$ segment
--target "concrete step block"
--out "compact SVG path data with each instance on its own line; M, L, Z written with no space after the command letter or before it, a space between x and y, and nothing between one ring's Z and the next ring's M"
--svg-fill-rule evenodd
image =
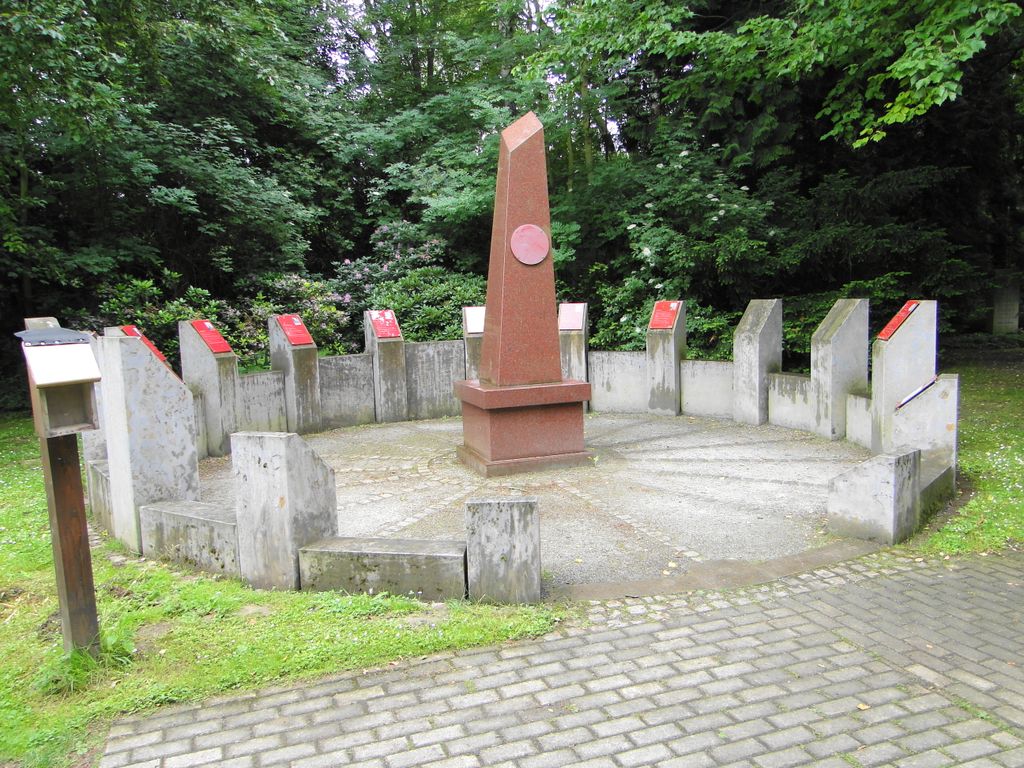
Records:
M502 603L532 603L541 600L541 558L538 501L534 496L517 499L473 500L466 502L467 554L467 578L470 599L483 602Z
M466 541L333 537L320 540L299 549L300 584L303 590L339 590L351 593L388 593L396 595L409 595L425 601L461 599L466 596Z
M162 558L186 563L208 572L233 577L240 577L235 512L233 508L197 501L170 501L145 505L140 508L140 520L143 554L150 558Z
M875 541L891 545L905 540L913 534L918 526L921 514L921 451L914 450L903 453L877 455L830 480L827 508L829 528L836 534Z

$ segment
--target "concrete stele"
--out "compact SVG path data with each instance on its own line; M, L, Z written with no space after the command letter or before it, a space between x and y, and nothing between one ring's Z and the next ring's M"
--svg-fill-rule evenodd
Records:
M893 444L921 450L921 488L933 502L951 498L955 489L955 472L957 456L958 410L958 376L954 374L945 374L939 376L933 384L899 407L893 415L892 430Z
M587 349L588 339L588 303L563 303L558 305L558 321L560 348L561 370L563 379L588 381Z
M875 541L890 545L903 541L913 534L919 524L921 505L920 472L920 451L913 450L897 454L880 454L833 478L829 484L827 511L829 529L836 534Z
M334 472L301 437L292 433L239 432L231 436L232 459L236 498L236 516L239 567L242 578L255 587L269 589L299 589L299 549L313 542L336 534L336 492Z
M733 351L733 419L740 423L759 425L768 421L768 373L781 371L782 354L782 301L778 299L752 300L748 305L734 334Z
M303 434L319 432L322 428L322 416L318 354L318 349L312 338L291 336L285 331L291 328L299 328L302 322L297 315L273 316L268 319L268 328L271 368L282 372L284 376L284 394L287 431Z
M211 456L224 456L230 452L230 434L236 430L236 413L238 382L237 355L232 351L214 353L189 320L178 323L183 381L202 398L207 453Z
M647 372L648 384L648 410L652 413L671 416L680 415L682 404L680 363L685 356L686 344L686 311L684 302L676 300L668 302L656 302L646 335ZM659 310L664 313L665 321L660 323Z
M812 335L811 358L811 393L815 408L812 431L830 439L842 439L846 434L847 395L851 394L866 395L868 385L869 303L867 299L839 299Z
M484 500L470 500L466 504L467 554L467 582L469 598L476 601L496 603L533 603L541 599L541 562L538 502L534 497L518 499Z
M888 339L876 338L872 346L872 378L871 383L872 405L872 450L876 452L889 452L901 447L893 438L893 418L898 406L915 392L929 385L936 377L937 329L937 302L921 300Z
M470 306L462 308L463 337L465 349L466 380L479 379L479 368L486 312L486 306Z
M461 412L460 401L454 396L453 383L466 378L464 342L456 341L405 343L406 385L409 419L429 419L459 416Z
M149 503L168 500L197 500L200 494L195 414L192 394L182 381L149 350L138 337L102 337L104 368L102 382L110 489L111 534L134 552L141 552L143 547L139 522L139 507Z
M408 420L408 402L406 360L404 339L400 334L393 336L380 336L377 321L378 315L392 312L389 310L370 310L364 312L364 331L366 352L372 357L376 420L380 423L403 421Z

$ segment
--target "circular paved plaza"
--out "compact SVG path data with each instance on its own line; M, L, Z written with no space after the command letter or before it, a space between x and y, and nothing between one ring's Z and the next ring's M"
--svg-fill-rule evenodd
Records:
M484 479L462 465L454 454L463 437L459 418L359 426L306 436L307 441L336 472L339 531L340 536L446 539L465 538L464 501L509 496L535 496L539 501L544 581L548 591L572 585L659 579L684 574L700 563L727 561L764 562L812 551L834 540L824 529L828 479L868 457L867 451L846 442L831 442L809 434L766 425L753 427L708 418L587 414L585 443L594 456L590 466ZM229 503L232 492L230 457L202 461L203 500Z

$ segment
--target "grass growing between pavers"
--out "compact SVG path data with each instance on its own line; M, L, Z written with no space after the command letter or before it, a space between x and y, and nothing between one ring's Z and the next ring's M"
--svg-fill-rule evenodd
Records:
M948 371L960 374L961 390L958 469L959 476L972 491L972 496L944 526L925 541L921 548L932 553L960 553L993 551L1024 544L1024 349L1017 354L1006 354L999 359L982 362L952 363Z
M37 442L28 418L0 418L0 765L57 766L73 764L101 742L107 722L119 715L258 686L321 676L330 672L379 666L400 658L542 634L551 629L564 613L558 606L490 607L454 602L439 608L400 597L254 591L233 580L217 580L125 554L112 541L92 552L103 648L100 659L63 654L46 505Z

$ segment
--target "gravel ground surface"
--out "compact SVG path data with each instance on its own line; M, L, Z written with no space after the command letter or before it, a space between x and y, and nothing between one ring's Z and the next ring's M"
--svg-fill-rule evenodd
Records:
M459 463L454 451L462 438L461 420L453 419L359 426L305 437L314 448L336 471L339 535L408 538L464 538L464 502L470 499L534 495L540 502L543 571L549 590L571 585L656 579L684 574L697 564L724 560L769 561L813 550L835 540L825 533L824 520L828 482L832 477L870 456L857 446L772 426L752 427L706 418L589 414L586 419L586 444L595 455L591 466L527 473L507 478L483 479ZM204 500L232 503L231 458L209 459L201 463Z

